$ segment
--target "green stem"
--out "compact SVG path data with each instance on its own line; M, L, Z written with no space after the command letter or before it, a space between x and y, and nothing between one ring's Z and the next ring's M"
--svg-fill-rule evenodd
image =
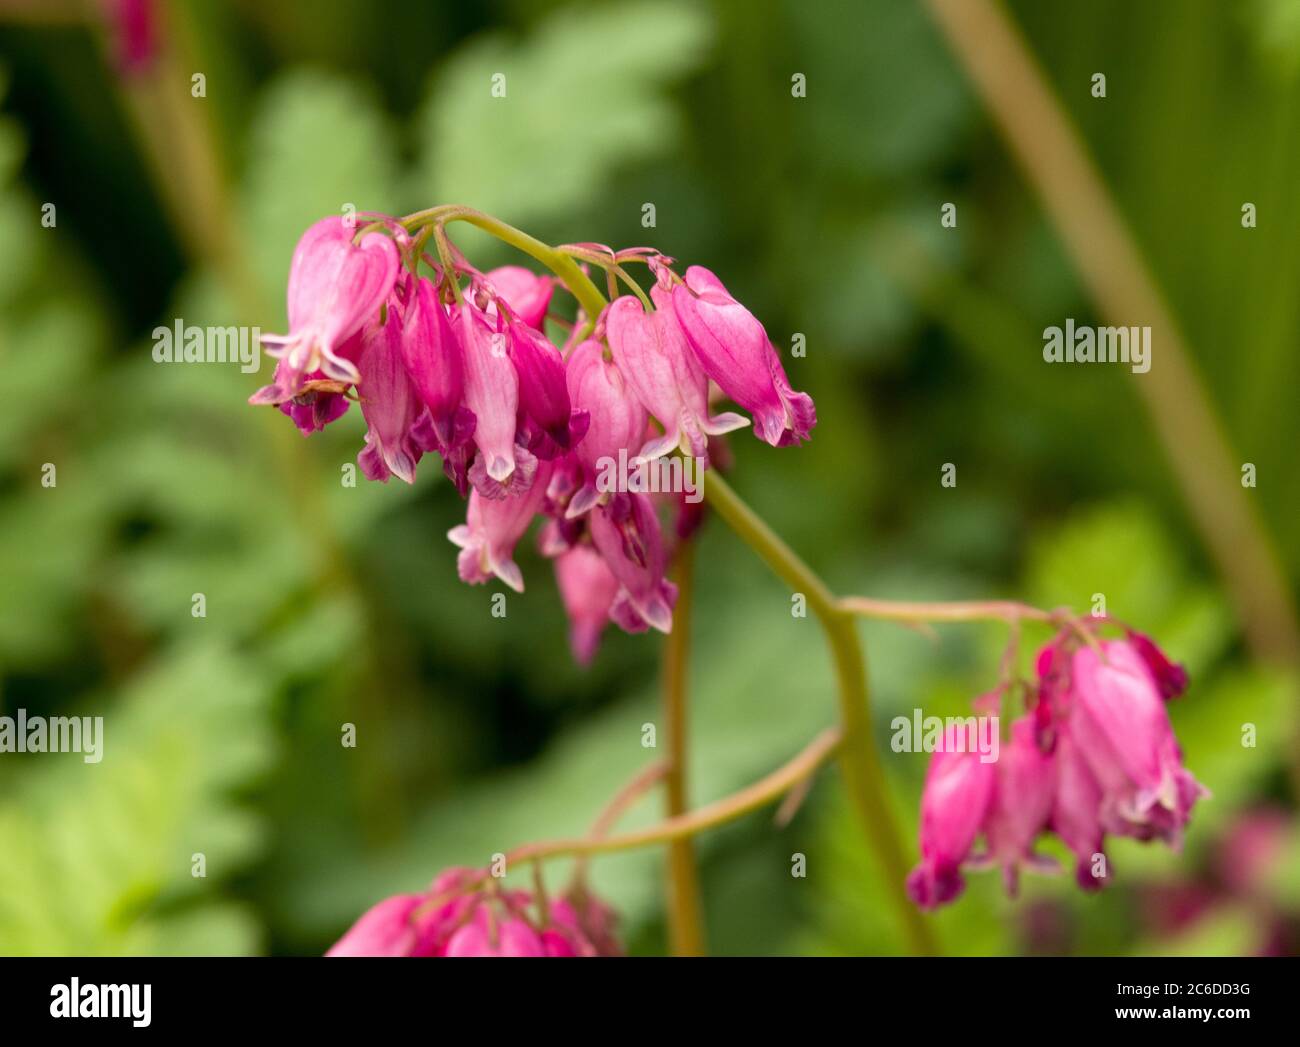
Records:
M665 778L666 812L670 818L680 816L688 810L686 778L687 748L687 673L692 606L694 545L688 541L679 547L674 575L678 590L672 631L666 639L663 660L664 714L668 753ZM686 837L668 843L668 906L670 939L674 956L699 956L705 953L701 897L693 840Z
M610 836L595 836L539 842L525 845L506 853L507 868L530 861L538 862L554 858L626 851L687 838L729 822L773 802L812 775L838 746L842 732L835 728L829 728L786 764L750 786L724 799L662 822L646 829Z
M835 665L842 734L839 759L847 791L864 830L882 863L884 878L913 952L931 956L936 950L930 928L904 891L908 863L888 797L888 783L871 737L865 664L852 614L841 606L827 586L713 470L704 486L707 501L722 518L795 592L803 594L824 627Z
M565 284L578 301L587 316L588 327L592 326L607 304L605 297L572 258L526 233L489 215L468 207L449 205L430 209L407 217L403 222L409 230L429 222L448 223L454 221L464 221L529 255L553 271Z

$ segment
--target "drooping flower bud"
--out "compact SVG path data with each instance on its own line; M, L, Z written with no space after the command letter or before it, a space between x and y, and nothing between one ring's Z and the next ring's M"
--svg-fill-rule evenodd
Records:
M598 648L601 636L610 619L610 611L619 592L620 584L600 554L588 544L573 545L554 560L557 585L570 622L569 639L575 661L584 666L591 662Z
M620 296L609 307L604 316L608 341L616 364L640 402L664 428L664 437L647 442L641 449L640 456L653 459L676 449L707 462L708 453L707 436L730 432L749 423L734 412L709 417L706 379L671 312L661 307L647 314L634 296Z
M1057 867L1051 859L1034 854L1033 845L1039 833L1047 827L1052 810L1056 784L1056 768L1052 757L1041 750L1036 741L1033 721L1027 715L1012 722L1008 743L1001 746L997 763L997 782L985 829L989 860L1002 869L1007 893L1013 896L1017 893L1019 867L1024 864L1042 871L1054 871Z
M996 764L982 762L979 752L966 751L956 727L950 727L945 733L940 747L932 754L921 801L919 836L921 861L908 877L906 886L909 895L919 907L931 909L955 899L965 887L960 870L985 822L996 788Z
M630 389L617 365L604 357L604 350L600 343L588 339L572 350L566 361L568 391L575 410L585 410L591 419L588 431L574 451L583 468L583 483L568 504L566 514L572 518L587 512L601 498L594 479L612 462L617 461L620 450L634 455L643 442L648 420L645 409Z
M295 250L288 279L288 336L262 336L262 344L285 364L283 372L278 368L275 383L256 392L249 402L279 404L299 394L303 376L319 370L328 378L354 385L360 379L356 364L340 352L341 347L377 314L393 289L399 270L399 254L391 238L377 232L367 233L358 244L353 244L354 228L341 217L328 217L317 222L304 233Z
M1051 817L1051 827L1076 857L1076 883L1087 890L1099 889L1109 877L1108 863L1104 851L1104 833L1100 817L1103 791L1067 729L1056 738L1055 755L1057 767L1057 782Z
M501 498L530 488L537 461L532 454L515 443L519 393L518 376L506 350L506 333L492 328L483 313L467 300L459 308L456 331L464 354L466 407L475 415L475 443L479 452L468 475L476 490L487 499Z
M566 381L565 362L558 349L540 332L523 324L513 323L507 327L509 354L518 378L520 407L529 424L529 449L544 460L552 460L575 446L587 432L590 418L586 411L572 408Z
M440 447L453 447L473 432L474 416L462 405L465 390L463 350L454 333L446 312L439 300L434 284L426 278L420 278L416 283L406 310L402 333L402 360L428 412L435 439Z
M368 330L360 362L360 380L358 388L362 411L367 423L366 446L358 456L358 462L367 478L384 482L393 474L408 483L414 483L416 466L421 456L421 449L412 436L412 428L423 413L424 407L403 363L402 354L402 322L395 309L390 307L386 323Z
M807 394L794 391L761 323L727 291L719 279L708 269L694 265L686 270L685 284L676 285L671 294L672 307L689 344L707 374L732 399L754 415L754 433L772 446L786 446L806 440L816 423L815 405Z

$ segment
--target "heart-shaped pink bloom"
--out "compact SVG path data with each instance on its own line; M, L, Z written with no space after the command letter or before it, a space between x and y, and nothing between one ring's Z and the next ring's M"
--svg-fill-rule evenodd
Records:
M366 446L358 456L358 462L368 479L386 482L391 474L409 483L414 483L416 466L421 456L421 449L412 435L413 427L424 412L424 406L403 362L402 346L403 326L395 308L389 308L386 323L368 331L360 362L360 380L358 388L362 411L367 423Z
M463 352L466 407L475 415L474 441L479 452L468 475L476 490L487 499L501 498L530 488L537 461L532 454L515 443L519 397L519 380L506 348L506 333L493 328L481 310L466 300L459 308L455 330Z
M661 306L648 314L634 296L620 296L608 307L604 320L610 348L618 368L641 403L664 428L664 437L650 440L641 449L640 456L653 459L677 449L708 462L707 436L730 432L749 423L734 412L709 417L707 380L670 310Z
M327 378L352 384L360 380L356 365L339 349L377 315L397 280L401 260L393 240L378 232L367 233L357 245L353 243L355 229L340 217L327 217L313 224L303 235L295 249L289 273L287 298L289 334L281 336L263 335L262 342L269 354L285 362L284 372L277 368L276 382L250 397L251 403L280 403L297 395L304 374L320 370Z
M1177 846L1193 805L1206 792L1184 767L1160 689L1140 651L1125 641L1106 641L1099 651L1088 645L1075 652L1071 666L1072 682L1069 730L1103 790L1102 823L1108 832L1144 839L1159 838Z
M650 499L640 493L621 493L605 506L598 507L590 515L591 536L596 548L619 583L620 589L609 611L612 620L627 632L636 633L652 627L664 633L671 632L672 611L677 595L676 585L664 579L665 553L660 526Z
M567 516L577 517L589 510L600 498L594 480L608 462L617 461L620 450L632 456L643 443L648 421L645 409L629 387L617 365L604 357L604 349L599 342L590 339L573 348L566 361L566 375L570 399L575 409L585 411L591 420L586 435L576 446L575 454L582 467L583 483L568 504Z
M620 584L600 554L589 545L579 544L558 556L554 562L557 584L570 624L569 637L573 656L580 665L589 665L597 651L602 633L610 620L610 611L619 592Z
M538 463L535 481L525 490L494 499L484 497L477 489L470 493L467 512L467 522L452 529L448 534L449 539L462 550L458 558L459 577L468 584L481 584L495 576L517 592L524 592L522 573L513 560L513 551L534 517L542 508L551 471L551 462Z
M689 344L708 376L730 397L753 415L755 434L773 446L786 446L806 440L816 423L815 407L810 396L792 389L780 360L761 323L731 295L711 270L694 265L686 270L684 285L678 284L671 293L672 308Z

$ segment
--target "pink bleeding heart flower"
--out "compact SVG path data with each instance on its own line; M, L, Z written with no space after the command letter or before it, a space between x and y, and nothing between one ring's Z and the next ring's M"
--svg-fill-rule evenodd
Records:
M1052 755L1042 752L1035 739L1034 722L1028 717L1021 717L1012 723L1008 743L1000 747L995 791L984 829L988 850L987 861L1002 868L1006 892L1013 897L1017 892L1019 870L1022 865L1046 872L1056 871L1057 866L1051 859L1034 854L1033 845L1040 832L1047 828L1052 811L1056 785L1056 768Z
M280 403L297 395L304 375L320 370L329 379L354 384L360 380L357 366L340 349L377 314L394 287L399 271L399 255L392 239L378 232L367 233L358 244L353 244L354 228L341 217L329 217L316 222L304 233L295 250L288 279L289 335L261 337L270 354L285 362L283 373L278 367L275 382L252 395L250 404Z
M554 563L557 585L570 623L569 638L574 659L582 666L590 664L598 648L603 631L610 621L610 611L619 592L620 584L600 554L592 547L584 544L573 546L556 558Z
M424 407L403 363L403 326L395 308L389 307L386 323L368 331L360 362L360 380L358 388L362 412L367 422L366 445L358 456L358 462L368 479L386 482L391 474L409 483L414 483L416 466L421 456L421 449L412 435L413 428L424 412Z
M749 422L733 412L709 417L707 380L670 310L661 299L659 308L647 314L634 296L621 296L611 304L604 315L605 328L615 363L640 402L664 428L664 436L648 441L640 450L640 457L655 458L677 449L708 462L708 435L719 435L742 427Z
M594 481L609 464L618 460L619 451L631 453L643 443L648 421L645 409L630 389L617 365L611 360L607 360L601 343L588 339L572 350L566 361L567 384L571 402L590 416L590 424L586 435L576 447L575 454L582 467L582 485L567 504L566 515L573 519L588 511L602 496Z
M486 498L476 488L469 496L467 522L452 529L448 534L449 539L462 550L457 560L460 579L470 584L483 584L494 575L516 592L524 592L522 573L513 560L514 548L543 504L552 464L544 462L537 466L535 482L527 489L495 499Z
M361 916L345 935L329 949L326 957L427 956L436 955L435 937L429 933L434 918L420 919L416 914L426 902L426 896L421 894L405 894L388 898L378 903Z
M566 381L565 362L558 349L540 332L523 324L513 323L506 326L510 358L518 377L519 405L529 427L528 447L541 459L552 460L578 444L587 431L590 419L587 411L572 408Z
M628 633L637 633L652 627L664 633L671 632L672 611L677 595L677 587L664 578L666 556L660 526L650 499L640 493L620 493L608 504L593 511L589 517L591 536L596 548L619 583L620 588L610 609L610 618Z
M439 448L457 445L472 435L475 421L473 414L462 405L465 390L463 350L454 333L446 312L439 300L434 284L425 277L416 282L404 319L401 344L403 362L428 412L434 438Z
M463 351L432 282L422 277L414 285L403 322L402 343L403 361L426 408L412 430L412 435L421 450L438 452L442 458L444 471L462 497L468 493L468 472L474 449L471 442L476 426L475 416L464 404L464 368Z
M1102 825L1108 832L1144 839L1160 838L1177 847L1195 801L1207 792L1181 764L1181 755L1159 687L1138 649L1123 641L1103 641L1100 652L1089 645L1075 652L1072 661L1072 682L1069 730L1103 790Z
M1109 877L1109 863L1104 853L1104 832L1101 821L1102 790L1087 762L1067 730L1057 736L1055 752L1057 780L1051 815L1051 827L1076 857L1076 883L1086 890L1099 889Z
M511 311L524 323L540 331L552 297L555 282L553 277L537 274L521 266L504 266L488 271L485 275L486 280L496 294L503 298ZM489 304L487 311L489 315L495 315L495 305Z
M997 778L996 764L983 762L978 752L966 751L957 728L950 727L931 757L921 801L919 836L921 862L908 876L906 887L909 895L919 907L930 909L954 900L965 888L960 870L984 824L993 800Z
M468 476L475 489L485 498L498 499L527 490L532 484L537 465L535 456L515 443L519 400L519 380L506 348L506 333L492 328L484 313L467 300L458 309L456 332L463 352L465 404L475 417L474 439L478 452Z
M815 406L810 396L792 389L780 360L761 323L731 295L711 270L694 265L686 270L685 283L677 285L671 293L672 306L687 340L706 373L730 397L754 416L754 433L772 446L786 446L806 440L816 423Z

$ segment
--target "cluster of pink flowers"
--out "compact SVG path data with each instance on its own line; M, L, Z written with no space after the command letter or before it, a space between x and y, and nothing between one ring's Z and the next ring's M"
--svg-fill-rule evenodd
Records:
M763 326L707 268L689 267L682 278L671 269L672 260L648 249L636 252L654 274L650 311L632 294L615 298L582 339L583 317L562 350L542 333L556 281L516 266L481 272L458 260L455 275L434 266L436 281L417 274L418 247L398 222L380 217L387 230L361 234L342 218L325 218L308 229L295 249L288 281L289 334L262 338L278 361L273 383L258 391L249 402L276 405L308 435L343 415L355 394L369 429L358 461L369 479L413 481L422 454L437 451L445 472L468 502L467 521L450 532L462 580L475 585L494 577L520 592L524 581L512 553L536 515L547 517L540 546L552 558L570 620L575 657L589 661L607 620L629 631L670 630L676 589L665 577L666 545L654 502L645 492L599 490L596 479L602 460L648 461L680 450L707 468L712 438L749 424L749 418L710 409L710 382L751 414L756 436L776 447L805 441L817 420L810 396L793 390ZM683 510L676 529L682 537L695 517ZM462 296L452 284L462 276L469 280Z
M370 908L328 952L329 956L465 957L510 956L543 957L619 956L623 951L613 932L614 917L610 909L588 892L579 888L558 899L535 897L526 891L502 889L480 872L455 867L439 875L427 892L393 896Z
M921 862L908 878L908 893L919 906L933 908L957 898L964 886L961 868L1001 867L1008 892L1015 894L1020 867L1053 871L1053 860L1033 852L1039 834L1054 831L1077 858L1077 883L1088 890L1100 887L1110 876L1103 843L1107 834L1166 842L1177 849L1196 800L1207 793L1185 767L1164 703L1185 691L1188 676L1146 636L1129 630L1123 639L1101 640L1088 633L1089 623L1079 623L1079 629L1066 629L1038 653L1038 684L1026 713L1014 721L996 762L986 762L950 737L932 757L921 802L920 835Z

